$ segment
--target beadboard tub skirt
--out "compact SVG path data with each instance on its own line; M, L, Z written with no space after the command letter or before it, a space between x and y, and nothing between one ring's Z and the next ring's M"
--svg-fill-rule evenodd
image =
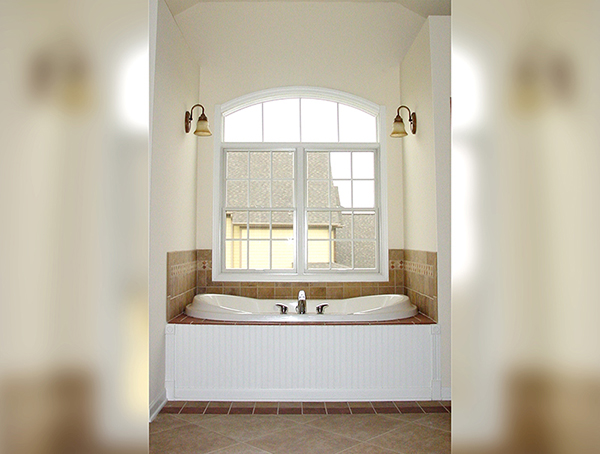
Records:
M166 328L166 390L168 400L283 401L350 401L373 400L441 400L441 388L439 354L439 325L260 325L196 325L168 324Z

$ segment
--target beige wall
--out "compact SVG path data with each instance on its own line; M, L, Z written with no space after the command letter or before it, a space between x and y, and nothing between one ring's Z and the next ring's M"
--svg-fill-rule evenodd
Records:
M401 73L402 102L417 112L418 126L417 134L404 137L403 171L404 193L404 239L405 249L437 252L437 299L438 320L441 327L441 348L442 386L448 393L450 386L450 18L446 16L430 16L423 26L402 63Z
M387 145L389 241L389 248L403 248L402 187L402 141L389 139L389 132L394 112L400 100L399 79L400 62L425 19L398 4L390 3L246 2L223 3L219 2L202 2L177 15L177 21L201 65L200 94L210 119L215 106L245 94L265 89L293 85L326 87L351 93L385 106L387 111L386 128L382 135ZM197 248L212 248L213 154L213 137L199 140Z
M165 325L167 252L171 251L195 249L196 181L196 136L186 135L183 129L184 111L198 101L199 67L191 54L172 16L163 0L158 0L156 32L151 28L151 46L155 45L153 82L153 94L151 115L150 238L149 303L150 363L150 400L151 404L164 393L164 329Z
M401 65L401 82L402 102L417 113L417 135L410 134L403 139L404 151L403 155L404 209L404 247L408 249L430 251L437 251L435 157L431 62L430 41L430 23L426 20ZM401 114L407 119L407 111L403 108Z
M450 179L451 171L450 165L451 149L451 113L450 109L451 81L451 20L449 16L432 16L428 19L430 26L431 61L433 105L435 134L435 149L437 236L438 318L441 328L441 355L442 389L449 392L451 384L451 235L451 183Z

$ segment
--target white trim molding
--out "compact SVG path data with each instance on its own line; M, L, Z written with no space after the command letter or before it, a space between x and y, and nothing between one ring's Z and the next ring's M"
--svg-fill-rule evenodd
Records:
M213 233L212 246L213 256L212 277L213 281L250 281L325 282L329 281L344 282L360 281L385 282L389 280L388 259L387 167L385 127L385 107L349 93L325 88L292 86L259 91L242 96L215 107L215 111L213 127L215 132L214 150L213 207ZM240 271L224 269L225 241L224 237L225 179L225 155L227 150L267 150L274 151L295 149L295 191L296 197L294 210L295 270L254 270ZM349 270L306 270L307 254L306 233L302 229L305 225L305 202L306 197L304 184L306 173L304 160L307 151L326 151L340 149L351 151L373 151L376 160L374 177L376 193L374 210L377 217L377 259L376 268L372 270L353 269ZM321 99L354 107L376 118L377 141L370 143L309 143L305 142L283 143L253 142L247 143L223 142L223 128L225 116L250 106L274 100L291 98ZM365 211L360 208L347 210Z
M303 86L288 86L258 91L253 93L247 94L224 103L220 107L221 115L228 115L240 110L258 103L290 98L304 98L325 99L330 101L337 102L359 109L371 115L379 115L380 109L379 105L363 98L343 91L319 87Z
M150 404L149 413L149 422L152 422L156 417L164 406L165 406L168 401L166 393L166 390L162 390L164 391Z

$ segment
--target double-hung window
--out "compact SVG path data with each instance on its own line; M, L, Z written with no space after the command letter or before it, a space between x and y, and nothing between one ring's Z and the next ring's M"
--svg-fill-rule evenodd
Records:
M213 256L213 279L244 281L320 281L387 280L387 235L385 223L383 155L378 133L382 114L382 108L367 101L336 91L294 88L258 93L217 108L219 121L214 128L219 130L215 151L215 198Z

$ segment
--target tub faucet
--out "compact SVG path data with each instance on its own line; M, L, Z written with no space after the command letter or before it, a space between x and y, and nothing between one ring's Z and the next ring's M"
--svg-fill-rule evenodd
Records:
M306 312L306 298L305 291L301 290L298 295L298 304L296 308L296 311L300 314L305 314Z

